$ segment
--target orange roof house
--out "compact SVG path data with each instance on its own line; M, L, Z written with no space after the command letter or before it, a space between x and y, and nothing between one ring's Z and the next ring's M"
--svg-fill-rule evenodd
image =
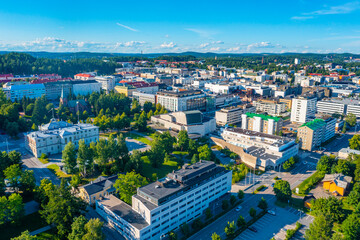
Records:
M316 198L312 195L308 195L310 196L306 196L303 198L304 206L305 207L309 209L311 209L312 203L311 205L312 200L316 200Z
M324 189L327 190L334 195L339 196L344 196L352 180L352 177L343 175L344 174L339 173L337 174L325 174L325 176L323 180L322 179Z

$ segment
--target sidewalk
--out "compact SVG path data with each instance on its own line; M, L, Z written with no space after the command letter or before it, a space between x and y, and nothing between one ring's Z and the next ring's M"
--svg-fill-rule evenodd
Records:
M52 227L53 226L50 225L46 226L42 228L36 230L32 232L30 232L30 235L34 236L43 232L50 230Z

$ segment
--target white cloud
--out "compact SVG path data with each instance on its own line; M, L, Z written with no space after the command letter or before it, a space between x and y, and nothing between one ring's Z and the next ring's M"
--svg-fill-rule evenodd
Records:
M147 42L141 41L128 41L130 42L121 43L117 43L116 46L119 47L138 47L142 46Z
M311 16L295 16L290 19L295 20L305 20L312 19L315 17Z
M116 23L117 25L129 30L134 32L138 32L140 30L135 29L125 25L118 23Z
M330 15L341 14L345 14L350 13L356 10L360 9L360 2L356 1L352 2L337 6L333 6L329 8L319 10L308 13L303 14L305 15Z
M43 38L19 43L0 43L0 49L10 51L41 51L64 52L89 51L96 52L117 52L121 47L123 51L133 51L145 45L147 43L143 41L132 41L121 43L103 43L93 42L75 41L71 41L58 38L48 37Z
M199 29L191 28L187 28L184 30L190 31L197 34L201 37L205 38L209 38L216 33L207 30Z
M202 45L201 43L199 47L202 48L208 47L210 44L211 43L202 43Z
M159 48L172 48L176 47L176 44L172 42L167 43L165 42L159 46L161 47Z
M216 41L212 42L212 44L224 44L224 42L222 41Z
M240 51L240 47L233 47L226 50L228 52L236 52Z
M290 19L297 20L305 20L314 18L316 16L329 15L348 14L360 9L360 2L358 1L352 1L354 2L349 2L342 5L326 7L326 8L318 10L312 12L302 13L301 16L295 16Z
M248 51L249 50L256 48L274 48L275 46L269 42L260 42L258 43L249 44L247 47Z
M210 51L220 51L220 47L213 47L208 50Z

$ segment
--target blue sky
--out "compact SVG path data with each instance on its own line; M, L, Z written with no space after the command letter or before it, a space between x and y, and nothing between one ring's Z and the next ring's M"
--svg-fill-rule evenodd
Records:
M238 0L204 1L200 0L164 1L132 1L118 0L114 1L72 0L53 1L33 0L0 1L0 50L72 52L77 51L131 53L178 52L190 51L228 53L254 53L269 52L273 53L290 52L345 52L360 53L360 1L306 0L258 0L248 1Z

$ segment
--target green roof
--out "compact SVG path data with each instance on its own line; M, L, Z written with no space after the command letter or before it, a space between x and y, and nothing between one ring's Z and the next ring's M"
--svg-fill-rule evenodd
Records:
M251 118L255 117L259 117L266 121L269 121L267 120L272 119L276 122L280 120L282 118L276 117L274 117L269 115L259 114L247 112L248 113L244 113L248 116L247 117Z
M320 127L322 127L327 124L325 122L323 119L313 119L315 120L305 123L299 127L305 127L305 126L310 128L310 129L314 130Z

